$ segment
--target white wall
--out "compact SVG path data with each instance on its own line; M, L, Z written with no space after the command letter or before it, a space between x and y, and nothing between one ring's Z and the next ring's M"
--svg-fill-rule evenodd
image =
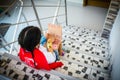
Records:
M72 2L80 4L83 4L83 0L67 0L68 2Z
M120 80L120 9L117 17L113 26L113 28L111 32L110 39L110 48L111 46L110 54L112 54L112 61L113 67L112 65L112 70L111 77L112 75L112 80Z

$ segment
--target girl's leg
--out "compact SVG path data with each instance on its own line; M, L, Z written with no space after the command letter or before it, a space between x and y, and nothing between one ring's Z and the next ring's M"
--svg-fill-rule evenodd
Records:
M59 53L58 50L54 50L54 52L56 56L56 61L60 59L59 57Z
M64 54L63 50L62 49L62 43L60 43L58 50L60 56L63 56Z

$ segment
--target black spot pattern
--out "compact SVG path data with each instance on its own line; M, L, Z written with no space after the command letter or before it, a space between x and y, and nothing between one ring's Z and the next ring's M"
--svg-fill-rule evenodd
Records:
M16 74L12 77L15 79L18 79L18 76L20 75Z
M49 74L45 74L45 76L48 80L50 77L50 75Z
M29 78L29 76L28 75L24 75L24 76L23 80L28 80Z

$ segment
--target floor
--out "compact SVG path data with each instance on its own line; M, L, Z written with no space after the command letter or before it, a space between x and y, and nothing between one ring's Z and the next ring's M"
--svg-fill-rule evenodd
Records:
M76 26L81 26L81 25L87 28L100 31L102 30L102 27L105 20L105 17L107 13L107 9L103 8L101 8L90 6L83 7L82 5L76 6L69 5L68 8L68 12L69 10L68 15L68 20L69 18L68 22L71 24L74 24ZM73 17L70 16L74 15L73 16Z

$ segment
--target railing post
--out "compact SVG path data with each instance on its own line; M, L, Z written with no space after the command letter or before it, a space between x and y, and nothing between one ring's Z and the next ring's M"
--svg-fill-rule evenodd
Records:
M43 35L43 31L40 21L36 8L33 0L31 0L31 1L33 8L34 11L37 19L37 21Z
M18 23L15 28L14 30L16 30L14 32L12 41L15 41L15 37L17 32L18 27ZM19 22L22 10L22 7L20 7L20 10L18 16L17 23ZM13 48L14 44L11 44L10 53L11 55ZM23 6L23 2L20 0L18 1L20 1L22 6Z
M53 23L54 25L57 20L57 17L59 10L61 4L61 0L59 0L58 5L56 9L56 11L53 19Z
M30 24L27 22L27 18L26 18L24 13L22 11L22 14L28 26Z
M66 26L68 26L67 14L67 0L63 0L65 1L65 14Z

